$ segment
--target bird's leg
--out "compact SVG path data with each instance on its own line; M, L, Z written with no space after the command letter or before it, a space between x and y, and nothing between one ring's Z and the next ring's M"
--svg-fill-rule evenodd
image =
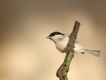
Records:
M80 53L84 54L86 53L82 52Z

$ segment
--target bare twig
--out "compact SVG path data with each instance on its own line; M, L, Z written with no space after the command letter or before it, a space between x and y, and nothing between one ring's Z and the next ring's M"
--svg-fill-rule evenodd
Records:
M70 40L68 44L66 49L66 53L67 53L63 63L59 68L57 71L56 76L59 77L60 80L68 80L67 76L68 70L69 72L69 68L72 58L73 60L74 54L74 49L73 51L74 47L74 46L77 36L80 25L81 24L77 21L75 21L74 27L72 33L70 35Z

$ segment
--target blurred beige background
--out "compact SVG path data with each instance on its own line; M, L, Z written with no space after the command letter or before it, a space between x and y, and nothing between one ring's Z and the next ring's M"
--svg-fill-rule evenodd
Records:
M70 68L68 75L69 80L106 80L106 49L106 5L106 1L104 0L63 0L65 1L57 0L41 0L35 1L29 0L23 1L25 0L17 0L15 1L0 1L0 9L1 7L0 15L1 13L0 20L0 80L59 80L56 76L56 72L57 70L64 60L65 54L62 54L56 50L54 43L46 38L51 32L55 31L59 31L63 33L70 34L71 30L72 31L75 20L78 20L81 24L77 39L79 43L86 47L93 49L100 49L102 52L99 54L102 56L98 57L88 54L83 55L79 53L80 54L75 54L75 56L71 63Z

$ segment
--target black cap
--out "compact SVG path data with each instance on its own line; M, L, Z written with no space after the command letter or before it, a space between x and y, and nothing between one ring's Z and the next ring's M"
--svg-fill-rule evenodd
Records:
M54 36L57 35L64 35L64 34L56 31L54 32L52 32L48 37Z

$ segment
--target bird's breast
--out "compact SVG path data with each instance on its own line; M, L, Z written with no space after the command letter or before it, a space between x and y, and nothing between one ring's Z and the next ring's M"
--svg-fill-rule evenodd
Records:
M65 49L68 43L69 39L67 38L66 38L62 40L57 42L56 44L56 48L61 52L65 52L63 50Z

